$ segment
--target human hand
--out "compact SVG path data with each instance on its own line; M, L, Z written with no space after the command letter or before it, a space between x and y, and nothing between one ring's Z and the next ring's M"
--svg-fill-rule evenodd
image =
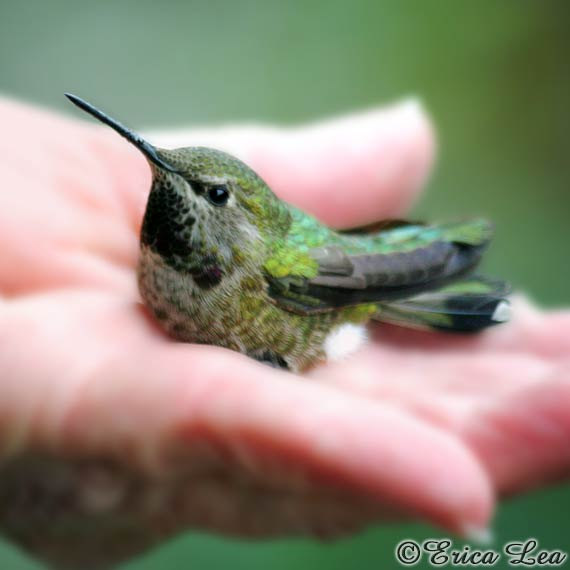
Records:
M0 196L0 497L0 526L8 536L48 560L89 568L119 561L180 531L193 528L253 536L300 534L333 536L379 520L409 517L425 519L457 533L476 535L488 525L496 496L519 492L570 473L570 314L541 313L520 299L515 305L513 322L475 337L457 337L374 326L372 343L346 361L317 368L304 378L272 369L225 349L176 343L163 335L140 304L135 280L138 234L151 176L141 155L111 131L62 118L5 100L0 105L4 136L0 142L3 187ZM409 104L300 129L238 128L148 137L155 143L215 145L241 157L260 173L281 197L335 225L348 227L403 213L425 177L434 151L431 129L416 105Z

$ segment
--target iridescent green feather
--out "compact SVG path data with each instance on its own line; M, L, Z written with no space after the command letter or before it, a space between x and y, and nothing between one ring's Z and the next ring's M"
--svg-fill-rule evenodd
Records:
M386 254L411 251L424 247L436 241L455 241L471 245L485 244L490 238L492 233L492 226L485 219L475 219L464 222L435 225L407 224L374 233L363 233L337 232L323 225L314 218L295 208L290 206L291 225L285 238L276 240L272 247L272 254L265 264L266 271L272 276L281 278L290 275L310 278L316 276L317 266L309 255L311 249L327 245L340 246L347 255L372 254Z

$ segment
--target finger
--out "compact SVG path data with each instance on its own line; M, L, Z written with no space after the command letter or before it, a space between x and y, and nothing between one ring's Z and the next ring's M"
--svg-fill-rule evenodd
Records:
M136 236L126 223L124 200L116 186L115 176L110 176L108 163L100 157L98 148L108 146L101 143L101 132L88 125L66 119L44 110L0 98L0 120L6 135L0 139L4 191L0 195L0 290L9 295L65 285L95 285L132 291L132 269L138 249Z
M434 331L414 330L382 323L373 328L373 337L380 345L402 348L414 348L429 354L437 354L462 353L470 355L477 351L483 354L497 353L518 354L522 356L538 356L550 359L565 359L570 353L570 311L566 310L546 311L538 308L522 295L519 294L513 297L511 304L511 320L474 335L455 335Z
M236 503L223 512L210 513L221 529L228 529L228 517L237 524L247 515L239 507L244 481L253 481L251 497L258 486L311 495L323 486L369 500L380 507L420 516L457 531L485 526L493 504L488 480L473 456L453 437L381 405L256 364L245 357L217 348L170 343L132 304L109 296L77 291L31 297L3 304L0 360L10 372L10 382L3 383L0 404L5 452L15 454L25 449L47 450L71 457L110 458L133 470L136 466L162 479L189 472L231 476ZM41 370L28 354L40 354ZM286 532L289 518L285 512L281 532ZM78 362L69 366L70 349ZM270 511L269 518L282 516Z
M40 501L23 526L18 523L19 541L35 549L68 556L71 551L65 528L80 528L74 553L90 559L93 545L98 556L122 556L153 544L157 539L190 527L254 535L298 533L335 534L393 513L419 516L463 533L485 526L494 503L488 480L473 456L453 438L402 416L387 406L381 406L259 366L246 358L218 348L173 344L148 323L137 308L113 296L82 292L64 292L4 302L0 316L0 362L8 373L0 388L1 443L10 472L1 472L9 498L5 504L11 513L25 513L29 488ZM116 535L117 527L137 539L101 555L96 547ZM97 520L97 535L89 532Z
M223 473L228 485L232 485L234 504L228 503L226 491L221 509L217 495L213 497L208 517L214 529L238 532L247 527L248 509L253 508L245 499L245 489L268 488L309 497L323 487L374 502L380 514L382 505L406 514L421 517L458 532L485 527L491 514L493 500L489 482L477 462L455 438L389 408L323 386L301 382L291 375L275 372L221 349L160 343L158 347L136 347L137 357L111 362L108 369L98 371L106 380L92 379L76 400L65 421L66 445L94 456L103 456L111 450L118 456L164 477L178 472ZM265 526L281 533L298 531L305 516L305 527L311 529L310 512L298 511L293 517L264 503ZM130 354L134 347L124 347Z
M515 351L527 351L551 359L567 359L570 354L570 310L545 311L538 308L522 295L517 295L512 304L512 321L508 326L498 327L487 340L495 346Z
M465 426L464 437L474 449L488 470L500 494L513 494L551 482L567 478L570 474L570 450L568 443L570 436L570 367L568 363L559 368L550 379L490 406L477 415Z
M149 138L153 143L169 148L194 145L210 146L230 152L243 160L261 175L281 198L315 215L328 224L341 227L351 227L402 214L416 198L433 162L434 152L434 136L431 124L419 103L413 99L387 108L372 110L295 128L279 128L263 126L239 126L207 130L167 131L150 133Z

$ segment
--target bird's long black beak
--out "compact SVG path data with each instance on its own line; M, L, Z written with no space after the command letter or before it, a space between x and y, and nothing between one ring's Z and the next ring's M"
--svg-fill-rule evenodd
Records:
M145 140L139 135L106 114L89 103L73 94L65 93L65 96L74 104L100 121L109 126L140 150L149 160L158 166L171 172L177 172L176 168L169 164L159 156L155 147Z

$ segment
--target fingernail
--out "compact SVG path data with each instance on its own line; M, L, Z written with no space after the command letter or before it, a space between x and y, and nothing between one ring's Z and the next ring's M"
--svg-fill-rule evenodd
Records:
M465 524L462 529L461 534L467 541L474 543L478 545L485 546L490 544L494 542L494 535L492 530L488 527L480 527L475 525L469 524Z
M414 113L419 113L423 114L425 106L420 96L411 95L402 99L396 103L396 106L400 108L403 111Z

